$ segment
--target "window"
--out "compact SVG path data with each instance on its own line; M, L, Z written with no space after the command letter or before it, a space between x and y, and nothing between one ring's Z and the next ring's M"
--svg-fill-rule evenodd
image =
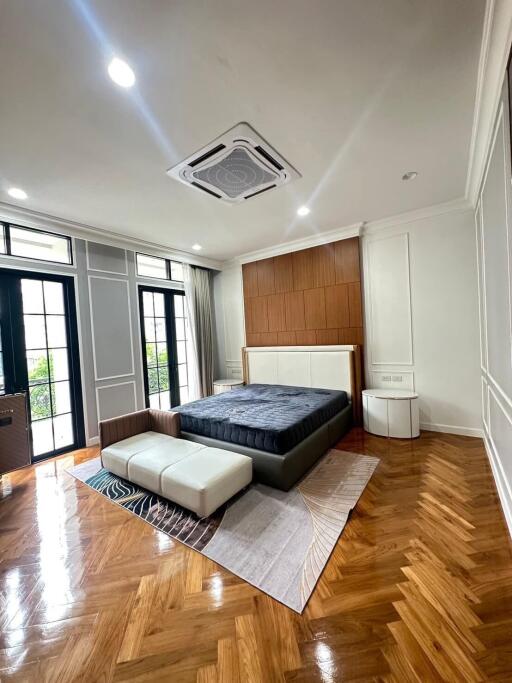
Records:
M0 240L0 252L11 256L71 265L72 259L71 239L67 236L59 235L36 229L3 223L1 227Z
M187 349L187 343L189 338L188 327L187 309L184 296L174 295L174 313L176 337L177 355L178 383L179 387L180 401L181 404L189 402L189 385Z
M188 332L185 299L183 293L143 286L139 288L140 297L141 330L144 353L143 357L146 401L149 407L167 410L173 406L189 402L189 380L187 346Z
M178 282L183 282L183 265L182 263L159 257L150 256L145 254L136 253L137 269L137 275L141 277L146 277L173 281Z

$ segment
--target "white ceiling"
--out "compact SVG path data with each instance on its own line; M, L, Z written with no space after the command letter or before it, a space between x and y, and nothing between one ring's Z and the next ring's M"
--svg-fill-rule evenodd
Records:
M465 189L485 0L226 0L3 0L0 6L0 200L15 203L5 192L12 185L24 188L30 196L24 207L188 251L194 242L202 243L204 256L221 259L361 221L377 219L461 197ZM302 173L302 179L239 205L227 205L170 179L164 171L240 121L247 121ZM128 92L112 84L105 69L114 53L126 59L137 74L137 86ZM303 203L312 207L310 216L298 220L295 209ZM404 183L400 177L408 170L420 171L417 180Z

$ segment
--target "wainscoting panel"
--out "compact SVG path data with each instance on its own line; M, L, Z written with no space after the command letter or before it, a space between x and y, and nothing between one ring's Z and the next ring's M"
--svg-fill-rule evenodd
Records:
M126 250L112 246L86 241L87 257L87 262L88 270L112 274L127 275L127 255Z
M506 519L512 536L512 313L511 309L512 275L512 228L511 224L512 206L511 180L510 136L508 89L505 81L481 193L475 216L479 274L479 287L482 382L482 413L487 450Z
M403 233L382 238L378 238L368 241L367 248L369 280L368 284L369 300L369 312L370 360L373 365L413 365L412 340L412 329L409 272L409 254L408 233Z
M93 352L95 372L95 380L101 380L129 376L134 374L134 360L129 285L127 280L97 276L89 276L89 287L91 314L91 323L93 335Z
M363 331L359 250L359 238L355 237L333 243L244 264L242 268L245 315L246 342L248 346L270 346L344 344L363 344Z
M98 415L99 421L137 411L136 388L135 381L129 381L115 384L100 386L96 388Z

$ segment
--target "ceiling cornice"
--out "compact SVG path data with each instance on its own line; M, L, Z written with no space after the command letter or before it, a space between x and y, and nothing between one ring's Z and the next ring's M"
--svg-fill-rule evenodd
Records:
M512 2L508 0L487 0L479 61L473 124L465 194L471 205L475 207L483 176L487 157L490 145L494 123L501 94L505 72L512 41Z
M244 254L224 262L222 266L222 270L245 263L256 261L331 242L356 236L370 235L385 230L409 223L451 213L466 211L473 208L471 202L462 196L458 199L403 213L377 220L355 224L306 238L288 242Z
M147 254L164 257L187 263L217 270L221 270L222 262L214 259L205 258L179 250L145 240L129 237L113 231L101 229L77 222L60 218L7 203L0 202L0 220L8 222L18 222L24 226L45 229L50 231L64 233L73 237L88 240L92 240L108 245L135 251L142 251Z
M337 229L282 243L250 252L245 253L228 261L223 264L224 267L230 265L256 261L287 253L325 244L339 240L359 236L363 223L357 223Z
M385 218L365 223L362 230L362 236L368 235L409 223L423 220L438 216L470 210L473 208L471 202L462 196L461 198L411 211Z

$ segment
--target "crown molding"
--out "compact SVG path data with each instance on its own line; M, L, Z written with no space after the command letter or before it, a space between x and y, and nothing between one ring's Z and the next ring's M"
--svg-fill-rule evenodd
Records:
M360 235L361 229L364 223L358 223L306 237L282 243L243 254L225 262L222 266L225 268L233 265L256 261L324 244Z
M370 235L392 228L409 223L423 220L442 215L472 210L473 206L468 199L462 197L457 199L423 208L368 222L364 223L362 231L362 236Z
M503 81L512 41L512 3L508 0L487 0L479 61L472 133L469 156L465 195L473 207L476 205L489 150L496 116L503 85Z
M159 256L220 271L223 263L218 260L205 258L183 251L170 248L164 245L144 240L129 237L113 231L105 230L71 220L67 220L0 201L0 220L18 223L28 227L38 228L68 235L76 238L95 241L112 246L135 251L142 251L150 255Z

